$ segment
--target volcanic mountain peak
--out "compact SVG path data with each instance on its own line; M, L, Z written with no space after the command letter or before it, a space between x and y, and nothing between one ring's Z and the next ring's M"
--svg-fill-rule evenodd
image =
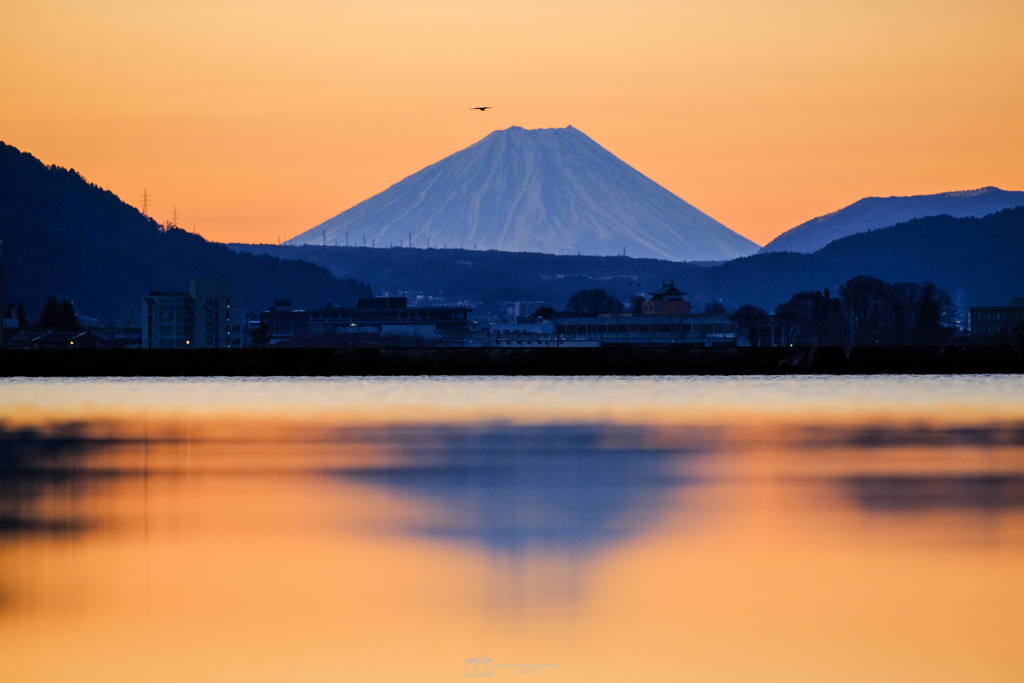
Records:
M626 255L681 260L725 260L755 253L757 245L720 224L615 157L576 128L529 129L518 127L493 132L473 145L427 167L322 224L290 240L288 244L344 244L346 231L354 243L381 246L410 246L422 247L443 245L506 251L525 251L560 254Z

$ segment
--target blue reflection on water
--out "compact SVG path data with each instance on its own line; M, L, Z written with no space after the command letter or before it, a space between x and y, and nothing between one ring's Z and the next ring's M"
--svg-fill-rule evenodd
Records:
M392 431L387 441L402 456L397 464L331 470L331 475L396 492L436 512L402 522L397 531L427 537L449 539L481 545L490 552L517 556L530 551L585 554L649 528L669 504L675 490L699 483L691 465L707 448L698 444L668 447L654 440L643 428L595 425L539 426L488 425L469 427L414 427Z

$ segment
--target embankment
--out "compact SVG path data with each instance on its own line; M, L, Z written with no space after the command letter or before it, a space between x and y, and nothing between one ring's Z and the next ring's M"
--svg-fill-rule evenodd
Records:
M1005 346L973 346L969 347L887 347L844 349L837 347L805 348L548 348L358 349L150 349L0 350L0 376L58 377L294 376L527 375L763 375L802 374L935 374L1024 373L1024 348Z

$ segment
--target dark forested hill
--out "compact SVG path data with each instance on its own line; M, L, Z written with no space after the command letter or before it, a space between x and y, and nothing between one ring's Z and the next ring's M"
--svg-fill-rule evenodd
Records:
M1001 211L981 218L938 216L917 219L886 228L850 236L836 241L813 254L769 253L733 261L708 271L700 289L701 295L732 301L747 299L764 307L772 307L798 291L836 287L854 276L868 275L890 282L934 282L964 305L1008 305L1010 296L1024 296L1024 206Z
M111 193L89 183L75 171L45 165L32 156L0 142L0 237L3 241L4 295L5 303L24 301L30 316L37 316L48 294L71 298L79 313L105 320L139 318L144 293L159 290L187 291L189 279L226 276L232 279L246 309L264 309L276 298L288 298L303 306L320 306L326 301L351 305L361 292L359 282L338 280L325 269L303 262L239 253L179 229L165 230Z
M371 280L378 289L415 296L420 294L449 301L468 301L483 310L499 311L503 301L541 301L560 309L577 289L600 287L626 302L633 295L654 291L663 280L673 280L700 307L707 301L720 300L730 309L749 302L771 310L797 292L837 287L856 275L869 275L891 282L935 282L963 305L1001 305L1012 296L1024 296L1024 206L979 218L929 217L840 239L814 254L766 253L708 266L651 259L573 256L443 249L378 249L310 246L232 245L234 249L295 259L304 259L327 267L337 276Z
M507 302L541 302L559 308L580 288L602 288L628 303L630 296L653 291L665 280L673 279L684 290L699 282L706 268L692 263L613 256L570 256L533 253L450 249L368 248L360 247L251 245L235 244L231 248L250 253L274 255L284 259L302 259L329 268L336 276L371 280L376 292L415 297L420 295L444 303L462 302L471 306L480 314L503 313Z

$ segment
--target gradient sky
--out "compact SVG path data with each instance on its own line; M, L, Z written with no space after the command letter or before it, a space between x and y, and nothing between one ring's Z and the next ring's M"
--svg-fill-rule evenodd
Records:
M1018 0L697 1L470 1L184 0L0 0L0 139L51 163L70 167L138 207L144 188L153 196L152 216L164 222L176 206L181 226L218 241L272 242L294 236L497 129L575 126L635 168L718 220L760 244L795 225L868 196L921 194L987 186L1024 191L1024 4ZM481 104L495 107L486 114L468 110Z

